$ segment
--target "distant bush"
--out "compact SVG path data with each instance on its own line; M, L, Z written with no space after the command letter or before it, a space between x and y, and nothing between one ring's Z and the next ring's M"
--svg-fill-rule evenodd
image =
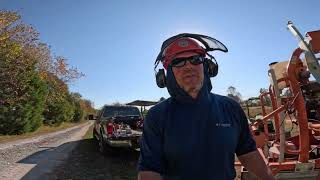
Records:
M92 107L95 106L92 104L94 103L89 100L82 98L80 94L78 93L71 93L71 97L73 97L73 101L75 106L75 112L73 120L74 122L78 122L84 120L88 120L88 115L91 114L96 114L96 110ZM75 95L79 98L74 98L74 96Z
M72 119L72 122L78 122L82 120L83 120L84 114L84 107L81 106L81 100L82 102L81 95L78 93L71 93L69 97L70 104L71 103L74 107L74 115Z
M44 123L48 125L51 125L58 126L63 122L71 122L74 115L74 107L70 102L65 99L61 99L63 100L59 100L51 102L48 103L45 110L43 114L44 116Z

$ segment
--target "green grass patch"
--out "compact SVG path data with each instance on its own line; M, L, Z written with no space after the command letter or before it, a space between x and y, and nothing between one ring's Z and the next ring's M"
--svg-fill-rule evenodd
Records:
M93 132L92 134L94 126L93 125L91 126L90 127L84 136L83 139L92 139L93 137Z

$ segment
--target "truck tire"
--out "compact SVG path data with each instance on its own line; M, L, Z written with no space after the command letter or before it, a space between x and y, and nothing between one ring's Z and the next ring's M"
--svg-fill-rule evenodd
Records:
M138 144L137 140L132 140L131 143L131 148L135 150L139 149L140 147L139 142Z
M102 133L100 133L100 136L98 144L99 146L99 150L102 155L107 156L107 155L111 155L112 151L111 152L111 147L108 146L110 145L107 145L102 136Z
M98 139L96 138L97 134L95 130L93 128L92 134L93 132L93 139L94 143L98 144Z

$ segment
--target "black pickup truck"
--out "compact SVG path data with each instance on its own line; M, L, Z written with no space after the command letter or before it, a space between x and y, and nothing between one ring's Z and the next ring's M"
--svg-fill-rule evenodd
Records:
M133 106L113 106L105 105L102 109L96 118L94 118L95 120L93 131L93 136L98 143L99 147L99 151L104 154L111 152L111 149L118 147L134 148L135 149L139 148L139 140L142 134L143 117L140 112L138 108Z

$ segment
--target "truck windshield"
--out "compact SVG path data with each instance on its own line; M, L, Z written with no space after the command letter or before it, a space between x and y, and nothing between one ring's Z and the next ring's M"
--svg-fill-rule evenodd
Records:
M118 106L120 107L106 107L103 113L103 117L107 117L120 116L140 116L140 114L138 108L134 107L124 107Z

